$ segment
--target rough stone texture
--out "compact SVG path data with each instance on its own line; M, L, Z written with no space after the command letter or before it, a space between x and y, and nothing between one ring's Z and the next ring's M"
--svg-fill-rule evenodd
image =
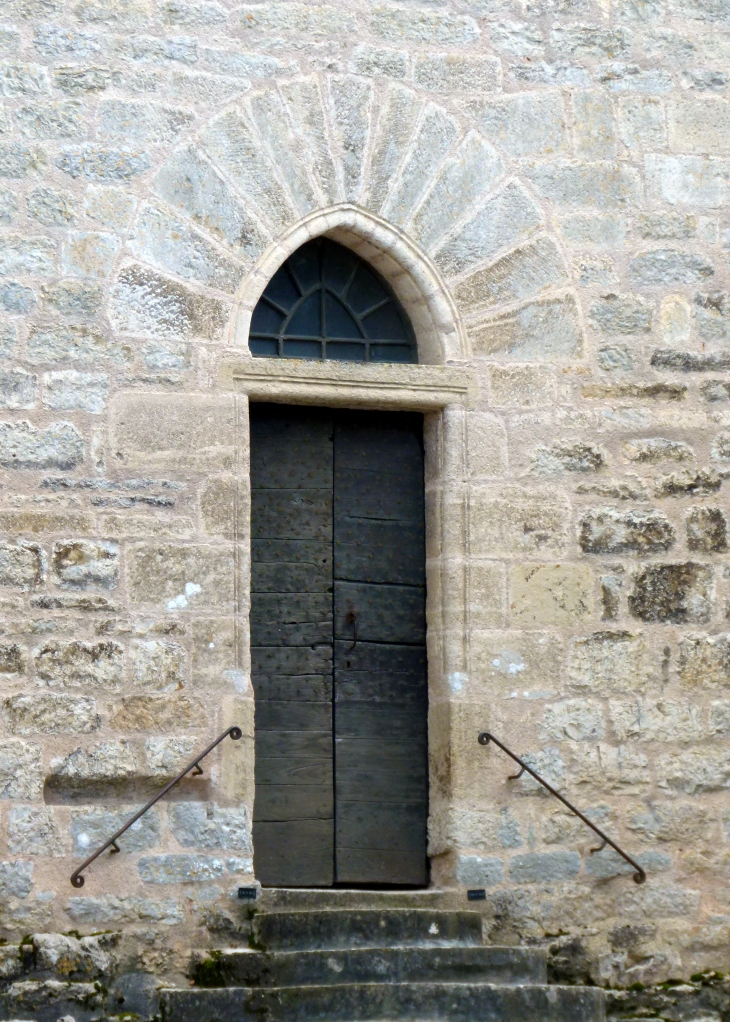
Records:
M7 698L4 702L2 710L3 717L11 733L25 735L39 733L86 733L98 730L101 725L101 719L95 711L94 699L51 693L49 694L28 696L18 695Z
M584 553L605 554L637 553L642 554L661 553L670 549L675 540L675 532L665 515L657 511L621 511L611 508L590 510L581 518L579 543Z
M94 643L72 641L68 642L49 642L35 649L33 655L36 676L39 682L50 687L72 688L85 687L115 690L120 687L124 660L124 649L118 642L104 641Z
M629 607L633 616L645 621L698 623L707 621L711 618L714 589L714 569L709 565L687 562L679 564L652 565L641 570L634 579L633 590L629 598Z
M63 589L79 589L96 588L111 589L116 586L118 575L118 548L115 543L106 541L73 540L54 544L51 561L54 576Z

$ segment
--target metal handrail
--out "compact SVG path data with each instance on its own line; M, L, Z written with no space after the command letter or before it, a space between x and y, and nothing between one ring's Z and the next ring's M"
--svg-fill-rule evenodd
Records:
M598 835L602 839L602 843L599 847L590 849L591 854L601 851L607 845L614 849L635 871L633 878L637 884L643 884L647 878L645 870L632 858L625 852L599 828L557 791L522 759L517 756L489 732L481 732L478 738L479 744L486 746L491 741L519 765L521 769L517 774L509 775L508 780L517 779L526 771L560 801L577 817Z
M81 866L72 874L70 880L73 887L78 888L83 887L85 882L84 877L80 874L108 848L112 847L112 854L120 851L116 840L139 819L173 787L180 781L192 770L196 776L203 773L200 762L221 742L228 736L233 740L241 739L243 732L239 726L231 726L193 760L135 814L108 840L83 862Z

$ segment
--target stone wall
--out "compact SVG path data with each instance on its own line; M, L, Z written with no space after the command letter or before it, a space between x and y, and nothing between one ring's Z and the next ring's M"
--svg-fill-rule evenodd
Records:
M728 251L730 2L723 0L472 0L250 4L141 0L2 0L0 34L0 310L0 583L2 704L0 750L0 922L8 938L43 929L128 928L138 933L145 968L175 971L184 952L236 927L229 905L239 883L251 883L252 711L247 630L247 385L247 317L275 266L309 236L327 230L357 247L389 278L413 319L424 361L460 367L471 382L467 403L429 414L429 616L432 772L431 850L434 882L488 887L487 916L495 941L576 936L594 980L625 986L730 967L730 633L726 478L730 469L730 313ZM245 731L169 806L161 806L125 838L120 856L95 863L84 891L72 891L67 875L126 812L228 724ZM519 750L641 859L650 880L638 889L613 854L590 854L593 838L526 780L508 782L509 764L474 740L485 725ZM420 407L395 386L395 407Z

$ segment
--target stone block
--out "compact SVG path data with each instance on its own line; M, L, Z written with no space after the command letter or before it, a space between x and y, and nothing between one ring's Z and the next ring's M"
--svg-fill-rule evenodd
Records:
M202 26L206 27L225 24L228 19L228 11L216 3L186 3L181 0L166 0L161 9L161 16L165 24L173 25Z
M477 629L495 627L499 627L503 624L506 610L506 576L504 566L486 561L481 562L472 559L469 566L469 614L471 627Z
M713 461L718 461L722 462L730 460L730 433L725 432L716 435L712 443L710 456Z
M631 33L625 28L603 28L593 25L556 26L551 32L550 41L552 49L561 56L619 57L628 54L631 44Z
M688 91L703 92L715 92L723 90L727 87L728 77L724 72L712 70L696 69L687 69L682 72L680 79L681 86Z
M542 196L561 206L594 207L601 210L622 208L639 205L642 197L641 181L635 169L616 162L604 161L589 162L559 161L551 162L529 163L524 168L524 172Z
M537 92L512 95L503 97L470 99L462 100L459 106L472 122L500 149L514 157L548 155L563 151L567 145L567 138L564 107L560 92Z
M567 851L565 852L530 853L514 856L510 861L510 879L515 883L546 883L569 880L575 878L580 871L581 865L581 858L577 852Z
M658 700L636 699L629 701L610 701L610 716L614 731L619 741L633 740L655 742L682 742L701 741L705 736L701 710L699 706L676 700Z
M724 154L730 153L730 103L718 97L708 97L676 100L670 103L669 112L670 146L673 150L683 153L701 153Z
M643 238L658 240L681 240L696 237L698 229L698 219L695 214L672 211L651 212L641 215L638 222L639 235Z
M694 689L707 689L730 688L730 634L720 633L712 636L700 633L684 636L680 642L679 649L678 671L680 680L683 686Z
M628 461L643 464L655 464L665 461L685 462L693 460L694 453L691 447L685 441L676 441L661 437L652 437L648 438L640 438L624 442L622 446L623 457Z
M146 641L134 640L131 646L130 651L132 670L132 677L134 684L149 691L166 692L178 690L184 686L186 654L184 648L178 644L170 641L150 640Z
M299 65L295 62L285 63L274 57L253 52L243 53L236 50L207 49L202 50L202 56L206 63L219 72L228 75L241 77L245 79L254 78L277 78L296 73L299 69Z
M25 650L20 646L16 644L0 644L0 677L10 680L15 676L20 676L25 672L26 666Z
M3 61L0 65L0 95L9 98L44 95L51 91L46 68L41 65L32 63L15 63Z
M464 224L456 235L438 247L434 255L435 262L446 275L458 275L474 264L484 262L494 257L500 250L514 247L529 236L543 221L542 213L533 198L518 183L510 182L496 195L490 199Z
M714 267L704 257L674 250L659 249L638 254L629 262L629 273L633 283L639 286L669 286L677 284L689 284L701 282L714 275Z
M692 496L702 496L718 492L722 484L722 476L713 469L704 469L694 470L684 469L655 479L655 494L659 497L671 496L675 497Z
M477 477L493 477L504 476L507 472L507 438L503 421L494 415L474 411L467 414L467 455L470 475Z
M720 380L705 380L700 387L700 392L704 400L711 403L720 402L725 402L730 400L730 383Z
M515 625L532 626L575 626L591 615L593 600L593 580L589 567L579 564L524 564L514 566L510 573L510 608L512 621Z
M618 284L618 276L614 260L608 256L589 254L584 254L573 258L572 262L574 274L581 285L587 287L594 285L602 287L610 287Z
M693 312L698 335L702 341L724 341L730 338L730 304L727 293L722 291L707 293L699 293L695 295Z
M416 207L423 193L431 184L443 160L450 152L460 133L460 127L454 118L448 115L443 108L433 105L427 105L424 114L419 120L415 134L406 153L405 161L388 195L383 212L388 218L397 223L404 223ZM353 186L360 174L362 165L359 161L353 168ZM488 162L486 168L488 174L490 169ZM365 143L365 138L363 133L363 150Z
M597 854L588 856L586 860L586 874L604 880L619 876L630 876L635 872L634 868L612 849L608 848ZM647 874L654 873L671 869L672 861L670 856L665 853L655 851L649 851L635 856L636 860L643 868Z
M415 83L431 92L447 94L461 92L492 92L499 88L501 73L500 61L493 56L467 55L446 53L416 55L414 61L413 76Z
M0 57L14 57L19 55L22 47L22 38L20 32L13 28L9 27L3 27L0 31Z
M114 230L124 230L128 225L136 206L136 200L134 196L118 187L108 186L89 185L85 191L84 210L86 216L103 224L108 228Z
M45 578L45 558L42 550L37 544L24 541L7 541L0 543L0 586L27 591L41 584Z
M587 213L578 213L563 218L558 223L558 229L564 240L571 244L599 246L618 246L622 244L626 235L626 225L623 219L613 214Z
M101 39L97 32L65 28L58 25L46 24L34 24L33 35L33 48L43 57L54 59L69 55L78 58L90 58L101 52Z
M542 741L595 741L603 738L605 733L604 719L601 704L594 700L586 699L569 699L546 706L543 718L540 737Z
M27 344L27 359L32 362L74 362L83 361L94 362L108 359L116 362L132 360L132 349L108 338L99 330L78 324L61 324L49 326L39 326L31 328ZM60 305L60 311L76 314L84 307L96 303L96 291L75 291L69 282L55 285L47 291L49 304Z
M696 372L721 371L730 368L730 358L724 353L697 354L669 349L654 350L649 363L654 367L684 372Z
M228 546L185 545L157 543L136 544L129 549L127 558L129 594L133 604L163 605L170 612L187 609L202 610L208 608L227 611L232 607L233 593L233 550Z
M41 798L43 787L43 772L41 760L41 749L39 745L12 738L0 740L0 799L15 799L31 801Z
M68 236L62 245L62 273L80 277L96 279L109 277L114 267L121 245L120 239L113 234L94 232L79 232Z
M357 35L357 20L354 14L342 8L333 8L328 5L313 5L293 2L289 2L285 5L274 3L246 4L239 8L237 12L242 29L275 32L294 32L303 36L346 36L351 38Z
M80 540L62 541L54 544L52 554L52 568L57 581L64 589L76 589L101 588L109 590L116 586L118 578L118 547L116 543L104 540Z
M728 191L728 173L726 161L718 158L697 156L671 156L660 154L650 154L645 157L645 167L647 186L651 198L666 202L672 205L688 205L701 208L717 208L727 201Z
M700 892L669 884L659 886L656 882L643 889L637 890L629 889L622 894L616 909L628 918L645 918L652 921L664 918L678 918L683 920L683 925L687 925L689 920L696 917L700 903Z
M55 69L53 77L55 86L70 95L94 94L103 91L112 86L118 86L122 84L122 75L117 71L113 71L110 67L95 65L65 65Z
M576 155L582 159L610 159L616 156L616 143L611 102L602 92L578 91L573 94L573 134Z
M531 302L514 312L471 326L468 330L474 352L478 356L498 354L521 360L556 361L578 357L582 354L584 340L576 303L573 294Z
M13 191L6 189L0 189L0 222L5 226L9 225L15 220L19 208L17 198Z
M489 24L490 44L500 52L515 56L532 57L544 56L544 41L542 32L538 24L531 22L520 22L508 20Z
M693 552L698 551L704 553L719 553L726 552L728 548L727 529L727 520L721 508L714 508L699 506L689 509L685 518L685 523L688 549Z
M107 374L91 373L80 373L74 370L43 373L43 406L56 410L81 410L96 414L104 413L109 387L109 383Z
M235 639L235 630L233 618L219 618L194 619L192 623L193 651L192 669L194 677L202 683L219 683L225 679L233 677L236 664Z
M243 862L239 859L224 860L218 857L187 854L169 854L165 855L144 857L138 861L138 869L141 880L146 883L167 884L208 883L238 872L243 872Z
M37 303L37 297L35 291L31 288L16 282L0 284L0 307L3 311L24 314L28 313L34 309ZM2 351L2 357L6 357L10 352L6 351L7 344L3 339L0 343L0 351ZM5 332L9 327L5 327Z
M194 116L190 111L137 101L105 100L99 105L99 135L104 138L121 140L127 142L134 141L144 144L162 144L174 142L191 124Z
M665 788L681 791L689 795L726 789L730 786L730 759L726 749L706 746L698 749L685 749L667 754L660 759L656 768L659 786Z
M39 149L33 149L19 143L0 143L0 178L21 179L26 177L29 172L40 171L45 162L45 154Z
M128 147L108 147L94 142L82 145L65 148L55 161L56 167L73 178L83 178L90 181L101 182L114 182L127 181L147 170L150 165L150 156L146 152Z
M618 133L621 140L629 149L643 148L649 150L664 147L667 143L667 133L664 103L659 97L629 94L620 96L617 105Z
M644 568L634 577L633 590L629 597L629 610L633 616L647 622L674 623L704 623L711 619L715 583L714 570L711 565L686 562L671 564L652 564Z
M408 51L361 44L353 50L352 69L356 73L373 77L382 76L395 79L406 79L408 72Z
M597 472L606 465L606 456L604 451L598 446L580 441L573 442L567 441L557 441L549 447L539 446L536 451L531 471L537 474L558 474L563 472L592 473Z
M0 894L6 898L26 898L33 887L33 863L20 860L0 862Z
M183 906L173 899L156 900L132 895L101 895L99 896L78 896L70 898L65 910L73 921L87 925L148 922L172 925L183 923L185 915Z
M628 372L634 369L634 361L632 353L626 345L620 345L618 344L605 346L597 350L597 365L603 370L609 372Z
M135 806L131 805L114 810L100 808L74 809L71 816L70 833L73 854L85 858L97 847L101 845L127 821L134 812ZM161 829L159 812L153 809L131 826L118 840L120 852L133 853L157 847L161 839Z
M112 56L140 64L148 64L156 66L163 66L169 62L175 62L187 65L196 63L199 58L198 42L189 36L171 36L167 34L163 37L143 35L132 35L126 34L111 37L109 49Z
M470 555L477 556L521 555L540 552L541 554L562 553L567 547L567 528L569 509L566 499L557 495L544 495L515 488L507 488L495 495L489 489L473 486L472 493L470 524Z
M529 365L497 365L488 368L488 375L491 403L495 407L540 408L557 402L557 387L554 370L546 367Z
M50 857L62 857L67 853L60 828L55 818L54 811L51 807L41 806L20 806L12 808L8 816L8 850L11 855L20 855Z
M183 696L182 695L144 695L124 697L114 709L110 719L111 726L121 731L141 731L166 732L206 726L207 718L200 700Z
M601 694L643 692L657 677L656 667L642 632L614 631L606 630L575 637L570 641L567 669L567 679L571 687Z
M43 469L54 468L64 470L71 469L84 460L84 442L77 430L70 422L56 422L45 428L37 428L25 419L24 421L0 422L0 464L7 468L28 469Z
M76 787L80 790L89 786L89 782L103 782L122 783L137 776L139 772L137 759L133 746L126 740L122 739L100 743L86 749L78 748L65 757L51 760L51 781L62 781L67 791Z
M541 236L504 256L492 265L477 271L458 284L454 290L454 296L461 309L468 313L475 309L484 309L499 305L522 301L535 297L551 288L567 284L570 278L562 255L553 240L546 236Z
M124 663L124 648L118 643L113 641L87 642L79 640L65 641L49 641L33 650L33 655L36 678L50 688L75 688L87 686L113 692L121 686Z
M169 825L173 835L180 845L200 849L220 849L239 852L251 855L253 851L251 841L251 824L249 811L245 806L238 808L223 808L213 803L188 802L175 804L168 807Z
M63 101L54 103L36 104L21 107L15 111L15 117L21 136L28 139L41 140L76 139L84 137L87 129L83 117L83 109L79 103L72 101Z
M110 308L110 318L118 331L148 337L170 337L187 340L218 341L222 339L229 315L228 305L216 299L196 293L179 283L156 272L136 264L131 264L121 270L113 287Z
M648 554L667 552L674 543L676 538L675 530L662 512L651 510L635 510L621 511L615 508L594 508L584 512L579 525L579 544L584 553L608 555L629 553Z
M67 190L58 190L47 187L35 188L28 196L27 205L29 215L34 219L48 226L65 226L75 223L77 216L76 202L73 195Z
M726 701L715 701L710 704L709 721L709 733L711 737L718 737L727 738L730 734L730 702Z
M651 332L654 303L639 295L611 293L603 296L590 310L590 316L593 322L602 333L611 334L615 333L622 334L647 333Z
M390 43L399 40L421 44L458 46L475 42L479 38L480 30L476 21L471 16L454 14L445 11L437 10L375 6L370 14L370 27L375 35L386 40Z
M28 409L35 407L37 396L37 376L20 369L0 371L0 408L15 409Z
M13 275L52 276L56 271L56 243L52 239L36 237L22 237L15 235L10 235L0 239L0 275L9 276Z
M46 734L69 733L88 733L99 730L101 726L101 718L96 712L95 699L52 693L45 694L23 695L10 696L4 700L2 714L9 731L14 734L25 735L40 733Z
M708 806L695 803L677 803L654 800L646 810L638 812L626 822L627 827L644 838L653 841L686 843L690 845L711 840L714 834L716 826L715 816Z
M163 270L231 294L235 293L244 273L244 267L225 255L202 235L187 224L150 205L145 205L140 211L133 234L128 243L130 250L140 259Z
M194 751L195 740L191 738L169 737L156 737L145 740L145 756L146 770L149 776L164 778L171 778L177 775L191 759Z
M576 785L588 785L604 794L608 792L627 794L637 794L643 792L649 785L651 781L648 759L644 754L624 745L610 746L604 743L576 743L573 749L571 779Z
M502 882L503 878L503 869L502 860L498 858L472 855L460 855L457 860L455 871L456 882L468 888L484 888L493 886Z

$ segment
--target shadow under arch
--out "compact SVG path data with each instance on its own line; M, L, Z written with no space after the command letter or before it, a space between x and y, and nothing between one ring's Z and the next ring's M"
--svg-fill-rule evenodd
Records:
M402 230L368 210L351 203L341 203L309 214L278 238L243 279L237 292L232 324L232 344L247 351L251 317L261 294L280 266L306 242L320 236L326 236L348 248L375 268L388 283L409 318L418 346L419 364L440 364L462 361L468 357L467 338L454 302L442 276L431 260Z

